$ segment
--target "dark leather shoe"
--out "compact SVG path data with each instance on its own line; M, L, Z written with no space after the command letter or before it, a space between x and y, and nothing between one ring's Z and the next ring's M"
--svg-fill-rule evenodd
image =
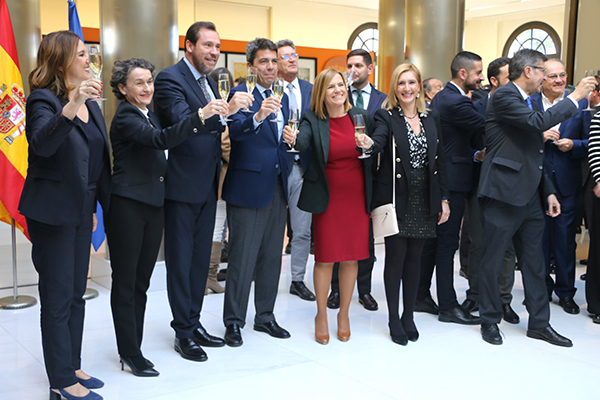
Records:
M461 305L464 310L469 313L480 310L479 309L479 306L478 302L468 299L466 299Z
M193 339L199 346L212 347L222 347L225 345L225 341L218 337L210 335L201 325L193 333Z
M226 329L226 333L224 339L227 345L231 347L237 347L242 346L243 342L239 324L234 323L227 326Z
M175 338L174 349L180 354L182 358L194 361L206 361L208 357L201 347L197 345L193 339L189 338L181 339Z
M461 267L459 271L459 276L460 276L468 280L468 269L463 267Z
M397 344L404 346L406 346L408 342L408 337L406 334L402 334L398 335L390 334L391 336L392 341Z
M580 280L585 281L586 281L587 275L585 272L584 274L580 275Z
M572 297L567 297L563 298L559 298L559 304L563 309L566 312L570 314L579 314L580 310L579 306L575 303Z
M410 341L415 342L418 340L419 336L419 332L417 331L406 331L407 339Z
M254 331L264 332L275 338L286 339L291 337L290 333L286 330L279 326L275 320L264 323L258 324L254 324Z
M593 315L592 317L592 321L597 324L600 324L600 315Z
M289 240L287 245L285 249L284 254L291 254L291 240Z
M308 289L303 281L297 281L296 283L294 280L291 284L289 292L294 295L296 295L302 299L308 301L315 301L315 295Z
M550 326L542 329L528 329L526 335L531 338L543 340L549 343L557 346L566 347L572 347L573 345L571 340L559 334Z
M327 308L332 309L339 309L340 307L340 297L339 292L334 292L332 291L329 296L327 300Z
M502 345L503 341L499 331L498 325L494 323L481 323L481 331L482 339L486 342L495 345Z
M467 325L475 325L480 324L480 318L472 316L469 312L466 312L460 305L450 310L440 310L438 318L440 322L450 322Z
M378 304L376 300L374 299L370 293L368 293L363 295L359 295L359 302L365 309L370 311L374 311L378 310Z
M510 304L504 304L502 305L503 313L503 319L507 322L513 324L518 324L520 320L519 316L516 313L511 307Z
M417 299L415 304L414 311L417 312L422 312L429 313L435 315L439 315L439 308L431 296L429 296L423 299Z
M579 260L579 263L582 265L588 265L588 259L583 259Z

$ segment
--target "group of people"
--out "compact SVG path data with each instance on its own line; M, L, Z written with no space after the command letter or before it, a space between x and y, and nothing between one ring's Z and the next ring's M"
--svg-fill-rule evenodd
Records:
M465 95L483 80L481 57L469 52L458 53L451 64L452 79L442 91L434 79L425 84L417 66L404 62L392 72L389 94L384 95L367 82L374 65L368 52L356 49L347 55L348 70L357 73L351 88L342 72L328 68L317 75L314 86L298 78L298 55L292 41L257 38L246 45L247 66L257 68L255 88L244 82L232 89L228 99L221 99L215 80L211 77L220 53L220 38L212 22L195 22L186 33L184 58L154 76L154 66L147 60L133 58L115 62L109 86L120 101L108 134L96 100L103 94L103 83L89 74L89 58L83 43L70 31L47 34L40 46L37 65L28 78L32 92L27 101L29 166L20 206L31 234L33 263L39 274L42 340L51 398L101 400L93 390L105 384L80 369L85 291L96 200L103 204L112 271L111 308L122 370L126 364L135 376L156 376L160 374L141 351L147 292L164 229L168 297L173 317L174 348L185 360L207 361L203 347L242 346L251 286L254 280L254 330L282 339L291 337L273 315L280 275L287 207L293 231L290 292L306 300L316 300L315 341L325 345L330 340L326 308L338 308L336 338L346 342L351 336L349 309L356 281L361 305L373 311L379 307L369 288L375 254L370 212L381 205L395 204L398 233L385 237L384 281L391 340L401 346L419 338L413 311L438 313L440 321L481 325L482 338L493 345L503 343L497 325L502 318L519 318L510 307L510 287L500 281L512 245L523 274L529 318L528 336L566 347L572 344L550 327L542 238L546 223L543 210L547 201L549 217L558 217L565 208L564 192L546 175L544 139L563 152L584 150L548 129L580 113L588 93L599 86L593 78L584 78L567 100L537 111L528 96L537 92L551 66L541 53L524 49L509 60L491 63L494 92L478 105ZM199 322L206 287L221 290L207 281L218 242L225 206L229 234L227 279L223 308L224 338L210 335ZM465 207L468 211L473 257L469 257L469 294L464 304L458 304L453 285L453 262ZM314 295L303 283L312 235L314 242ZM224 136L229 136L228 171L220 182ZM438 307L429 291L434 265L437 269ZM596 150L591 176L600 182L600 150ZM285 80L285 95L275 97L274 84L278 76ZM299 130L289 124L291 111L300 109ZM555 293L572 301L572 292L560 292L558 273ZM591 126L600 135L600 115ZM588 282L600 280L590 272ZM562 253L554 250L557 265ZM479 307L480 318L470 314ZM400 316L400 285L403 297Z

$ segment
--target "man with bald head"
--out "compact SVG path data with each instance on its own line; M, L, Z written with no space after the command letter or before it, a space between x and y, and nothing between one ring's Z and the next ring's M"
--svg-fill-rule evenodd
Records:
M439 79L435 78L429 78L423 81L423 88L425 96L426 103L426 107L429 107L431 102L436 94L444 88L443 83Z
M546 226L543 238L544 255L547 274L546 280L549 298L551 301L553 291L559 298L559 304L568 314L579 314L579 308L573 298L575 293L576 233L576 218L578 201L582 186L582 177L581 162L587 155L590 122L592 113L581 111L574 116L544 132L544 168L556 189L556 194L562 210L561 214L555 218L546 217ZM531 98L540 110L547 110L562 101L570 93L566 93L567 75L563 62L559 60L548 60L544 63L548 71L540 93L533 94ZM550 275L551 261L551 249L553 250L556 268L554 280ZM580 102L580 111L587 107L588 100L583 98Z

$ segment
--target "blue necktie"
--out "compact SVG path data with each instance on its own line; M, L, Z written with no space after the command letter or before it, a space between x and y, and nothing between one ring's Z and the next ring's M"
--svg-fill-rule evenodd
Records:
M292 83L289 83L287 86L289 93L289 106L290 110L299 108L298 106L296 97L293 88L294 90L294 87Z
M532 103L530 97L527 97L526 100L528 106L532 111L533 109Z

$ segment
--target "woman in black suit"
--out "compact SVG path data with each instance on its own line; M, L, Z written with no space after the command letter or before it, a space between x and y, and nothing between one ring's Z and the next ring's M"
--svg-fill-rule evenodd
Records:
M32 244L32 259L39 276L39 290L41 306L41 324L44 359L51 389L50 399L60 399L61 395L68 399L103 399L100 395L88 390L103 387L102 381L92 378L81 370L81 351L85 302L83 298L86 287L94 212L99 198L104 210L108 210L108 195L110 184L110 169L108 140L102 114L96 102L89 100L101 97L102 81L91 78L89 70L89 57L84 45L76 34L66 31L49 33L41 42L37 58L37 67L29 74L29 82L32 92L27 100L27 120L26 133L29 145L29 161L28 170L19 206L20 211L26 218Z
M296 148L301 152L312 147L311 157L305 175L298 206L302 210L313 214L313 223L315 255L314 282L317 304L317 314L315 318L315 340L322 344L328 344L329 338L326 303L334 262L340 262L340 310L338 314L338 337L342 342L350 339L349 309L358 269L358 260L368 258L369 212L372 185L371 158L359 159L354 136L354 116L359 114L363 117L367 134L371 134L372 126L368 111L350 106L345 79L339 71L327 68L316 77L311 99L311 110L305 113L298 135L288 126L284 127L283 136L288 143L296 142Z
M385 238L385 253L384 282L388 307L391 339L397 344L406 345L408 340L416 341L419 335L413 319L413 313L419 281L420 257L425 239L436 235L435 225L446 222L449 216L448 192L439 116L434 110L426 110L420 71L413 64L401 64L393 71L388 98L384 103L384 108L375 113L375 130L371 138L367 137L357 141L358 145L375 153L383 151L379 169L375 175L372 208L392 202L393 184L396 185L396 205L399 233ZM403 281L403 315L399 318L399 293ZM396 160L392 159L392 145L396 146ZM393 170L395 164L395 177Z
M146 108L152 100L154 89L153 72L155 67L144 59L130 59L115 62L110 83L115 96L121 101L111 123L110 134L114 160L111 196L112 207L106 218L107 237L111 258L112 277L111 304L121 368L127 363L134 375L150 377L159 375L151 362L143 357L141 347L147 291L159 250L164 225L163 208L167 163L164 150L180 143L197 133L202 122L198 113L194 113L179 123L166 129L160 129L159 119ZM204 113L205 119L211 116Z

